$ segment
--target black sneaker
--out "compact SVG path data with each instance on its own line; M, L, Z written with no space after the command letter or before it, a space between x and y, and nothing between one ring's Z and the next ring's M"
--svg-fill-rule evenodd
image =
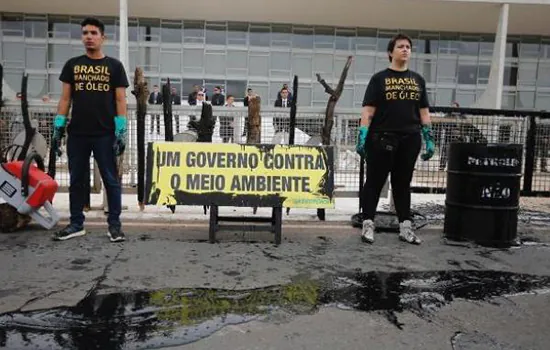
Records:
M61 241L70 239L76 237L82 236L86 234L86 233L85 229L76 227L71 225L67 225L66 227L59 231L55 232L52 238L56 241Z
M121 242L125 240L125 236L121 229L119 228L114 227L110 227L107 234L110 239L111 242Z

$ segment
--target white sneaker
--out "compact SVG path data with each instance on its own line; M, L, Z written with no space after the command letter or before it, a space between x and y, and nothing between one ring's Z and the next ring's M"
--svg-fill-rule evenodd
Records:
M421 240L416 236L412 228L412 224L410 220L406 220L400 224L399 223L400 227L399 239L406 242L413 244L420 244Z
M362 241L366 243L372 244L374 241L374 234L375 226L373 220L368 219L370 220L365 220L363 221L361 237Z

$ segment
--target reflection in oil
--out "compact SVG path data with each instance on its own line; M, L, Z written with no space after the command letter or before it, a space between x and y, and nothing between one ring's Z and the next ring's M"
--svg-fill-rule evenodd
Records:
M186 344L206 337L227 325L242 323L257 319L269 319L270 315L281 312L299 315L314 313L319 307L333 306L365 312L382 311L393 324L400 328L398 313L408 310L422 317L457 298L472 300L486 300L493 297L550 288L550 277L545 277L490 271L462 271L408 272L388 273L382 272L354 273L328 277L322 280L303 280L285 285L246 290L188 289L170 289L101 295L91 295L72 307L0 315L0 347L11 348L30 347L44 349L147 349Z

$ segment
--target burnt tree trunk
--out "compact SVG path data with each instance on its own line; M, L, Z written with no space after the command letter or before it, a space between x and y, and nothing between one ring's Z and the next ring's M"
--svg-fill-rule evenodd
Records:
M197 131L197 142L207 142L211 143L214 130L216 122L216 118L212 115L212 105L209 103L203 103L201 111L201 116L200 120L194 120L189 122L190 127Z
M321 78L320 74L316 74L318 82L325 88L325 92L330 95L329 100L327 104L325 115L325 122L322 131L322 145L330 145L330 137L332 129L334 122L334 111L337 103L342 93L345 81L347 77L348 71L351 65L353 57L349 55L346 63L341 74L339 82L335 90L327 84L325 80Z
M327 84L325 80L318 74L316 74L318 82L325 88L325 92L330 94L326 109L324 125L322 129L322 145L330 145L331 132L334 124L334 111L337 103L342 93L345 81L347 77L348 71L351 65L353 57L352 56L348 56L346 63L343 69L337 86L335 90ZM317 215L320 220L325 220L325 209L317 209Z
M261 99L258 95L254 95L249 97L248 108L248 125L246 125L248 131L247 136L247 144L261 144L261 120L260 111Z
M135 96L137 109L136 115L137 127L137 141L138 163L137 200L141 211L144 210L144 190L145 158L145 121L147 110L148 95L149 95L147 83L144 76L143 70L138 66L135 70L132 94Z

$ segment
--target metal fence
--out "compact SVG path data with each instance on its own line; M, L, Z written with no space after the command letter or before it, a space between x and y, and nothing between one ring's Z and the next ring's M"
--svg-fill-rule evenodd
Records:
M432 159L425 162L418 159L412 185L413 192L444 193L446 185L446 168L450 143L459 141L466 142L511 143L524 145L524 173L522 179L522 195L550 195L550 175L547 160L550 147L550 117L542 113L513 111L433 108L433 126L436 143L436 153ZM335 152L335 185L336 195L342 197L356 197L359 189L360 159L354 150L360 115L360 109L336 109L331 141ZM213 107L213 113L217 119L213 137L215 143L230 142L241 143L246 141L245 129L246 107ZM288 143L289 108L261 107L261 143ZM324 120L325 108L298 107L295 136L295 144L319 144L321 130ZM123 192L128 193L135 192L137 187L137 129L135 104L128 104L128 122L129 136L123 176ZM0 144L3 149L13 142L14 137L23 130L20 106L9 102L2 110L0 117ZM55 104L31 103L28 108L34 124L46 139L50 139L52 122L56 109ZM164 140L164 120L161 105L148 106L146 119L145 142ZM201 107L173 106L173 133L185 138L188 122L193 118L200 118ZM69 182L66 153L57 162L57 178L62 191L67 189ZM90 159L91 173L91 188L94 193L100 191L101 182L94 162Z

